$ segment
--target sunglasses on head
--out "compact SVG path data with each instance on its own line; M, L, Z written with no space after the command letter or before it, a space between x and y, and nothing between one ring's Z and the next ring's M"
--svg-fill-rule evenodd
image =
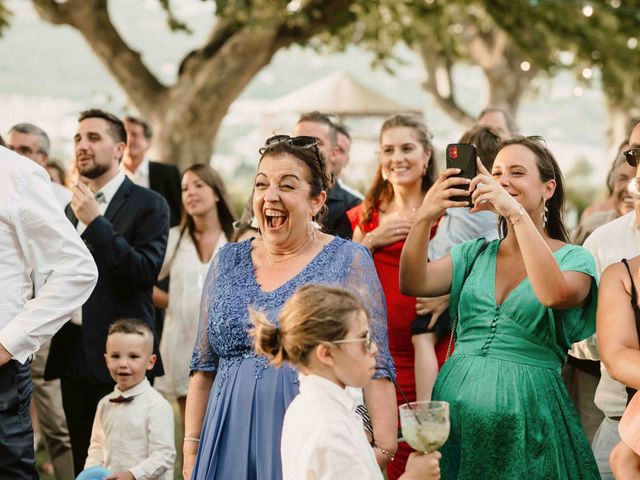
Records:
M318 142L317 137L307 136L298 136L292 137L288 135L276 135L269 138L265 141L265 146L269 147L277 144L284 143L289 145L295 148L301 149L305 149L317 146Z
M635 147L637 148L632 148L623 152L623 154L628 164L633 167L637 167L640 162L640 147Z

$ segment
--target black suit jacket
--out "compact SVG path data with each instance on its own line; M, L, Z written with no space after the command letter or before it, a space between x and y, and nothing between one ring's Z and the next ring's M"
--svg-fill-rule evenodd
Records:
M158 193L164 197L169 205L170 213L170 223L171 227L178 225L181 217L181 175L176 165L149 161L149 185L150 189Z
M97 218L88 226L81 236L92 255L98 268L99 276L95 289L82 308L82 345L88 366L97 379L103 382L112 382L105 364L104 357L108 326L116 320L123 318L137 318L143 320L153 328L155 323L154 308L152 302L152 290L161 268L167 244L169 225L169 211L166 201L158 193L138 186L126 178L110 202L104 215ZM69 365L65 360L69 351L78 346L69 344L73 337L69 330L75 327L68 322L53 338L44 378L58 378ZM65 214L76 227L78 221L69 204ZM150 376L157 376L164 372L159 361Z
M346 239L351 240L353 233L349 219L345 212L362 203L360 199L343 188L336 182L334 187L328 192L326 203L328 209L328 213L326 217L323 221L325 227L324 230L328 233L339 236Z

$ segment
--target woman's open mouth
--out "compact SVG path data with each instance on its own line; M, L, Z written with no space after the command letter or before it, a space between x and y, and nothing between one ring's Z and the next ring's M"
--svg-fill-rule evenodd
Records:
M277 210L269 209L265 209L264 213L265 221L266 225L268 229L273 230L278 229L284 226L287 221L288 217L285 213Z

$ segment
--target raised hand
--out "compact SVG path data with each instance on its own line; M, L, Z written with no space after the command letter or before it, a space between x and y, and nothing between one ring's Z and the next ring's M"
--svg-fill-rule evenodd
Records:
M474 207L469 211L472 213L488 210L505 217L510 218L518 213L522 207L487 170L479 159L477 162L479 174L471 180L469 188L471 193L471 197Z
M455 177L462 170L455 168L450 168L443 171L427 193L421 205L416 214L416 219L424 219L433 221L443 215L447 208L470 206L468 201L452 201L450 198L454 196L469 196L469 191L458 187L470 184L470 180L462 177Z

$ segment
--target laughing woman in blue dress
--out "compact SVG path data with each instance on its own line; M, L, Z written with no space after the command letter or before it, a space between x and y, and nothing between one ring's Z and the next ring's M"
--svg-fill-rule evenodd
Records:
M191 364L192 375L187 398L184 451L184 478L238 480L281 480L280 441L285 409L298 393L298 372L292 367L278 369L270 366L266 358L255 355L248 333L251 327L247 308L263 311L275 325L280 309L299 287L310 283L340 286L358 294L367 304L373 320L373 331L379 349L375 379L362 393L372 421L376 456L382 468L395 450L397 429L395 391L390 379L395 375L387 340L385 302L371 256L363 246L323 233L315 227L315 218L323 213L326 194L331 185L325 166L313 137L276 136L268 140L261 152L254 188L253 209L261 233L257 238L224 246L214 260L205 283L201 305L201 322Z

